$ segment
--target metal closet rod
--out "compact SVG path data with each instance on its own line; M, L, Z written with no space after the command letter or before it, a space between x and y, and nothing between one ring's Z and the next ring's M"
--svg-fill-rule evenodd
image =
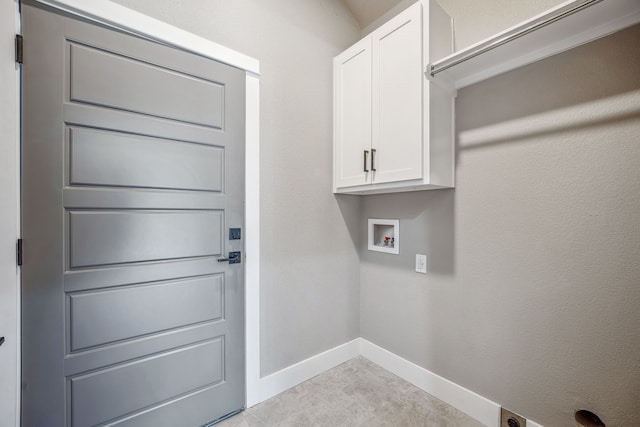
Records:
M429 73L433 76L452 67L512 41L573 14L604 0L580 0L563 7L555 10L539 18L527 23L524 27L515 29L502 35L498 38L494 40L490 40L486 42L462 51L458 55L454 55L449 58L430 64L430 68Z

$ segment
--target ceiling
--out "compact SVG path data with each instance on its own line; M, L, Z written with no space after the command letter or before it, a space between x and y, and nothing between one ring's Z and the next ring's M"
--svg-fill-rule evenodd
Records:
M404 0L343 0L348 7L359 24L361 29L364 29Z

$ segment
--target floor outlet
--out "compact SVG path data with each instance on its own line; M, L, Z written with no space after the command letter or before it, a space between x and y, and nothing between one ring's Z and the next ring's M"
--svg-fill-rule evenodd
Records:
M420 254L416 254L416 262L415 271L419 273L423 273L426 274L427 272L427 256L425 255Z
M500 427L526 427L526 419L523 417L515 413L504 408L501 408L501 420Z

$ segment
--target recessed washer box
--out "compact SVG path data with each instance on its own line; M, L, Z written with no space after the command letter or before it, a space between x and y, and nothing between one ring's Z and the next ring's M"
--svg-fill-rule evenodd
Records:
M391 219L368 219L368 248L369 250L395 254L399 254L400 241L399 228L399 220Z

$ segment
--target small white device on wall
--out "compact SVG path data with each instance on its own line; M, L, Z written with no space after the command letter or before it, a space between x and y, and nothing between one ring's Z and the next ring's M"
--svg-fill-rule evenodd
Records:
M369 250L395 254L399 254L400 241L399 228L399 220L389 219L368 219L368 248Z

